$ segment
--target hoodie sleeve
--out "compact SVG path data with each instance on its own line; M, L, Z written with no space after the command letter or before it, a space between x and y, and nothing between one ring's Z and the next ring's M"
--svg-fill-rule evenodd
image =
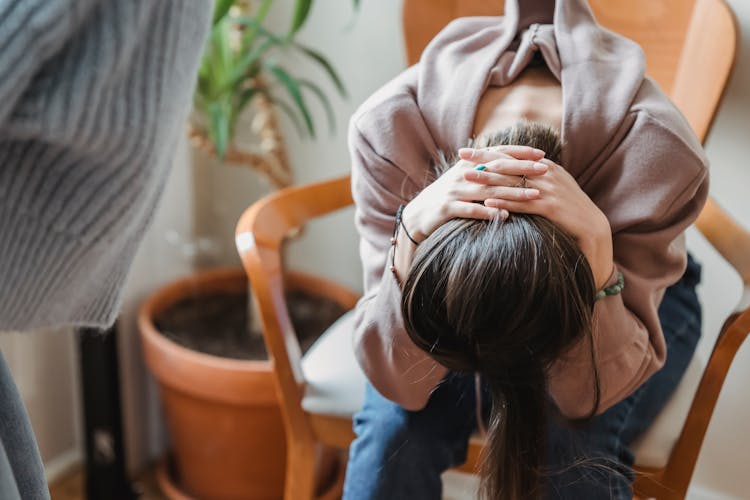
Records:
M4 122L42 64L56 53L71 35L85 19L99 0L0 0L0 125Z
M624 274L625 287L621 294L603 298L595 304L593 322L593 333L600 387L599 413L627 397L663 365L666 357L666 347L658 312L666 288L678 281L686 267L685 230L699 215L708 195L708 172L701 146L681 116L671 116L666 120L642 111L633 113L623 126L626 131L624 137L584 189L598 194L592 197L608 217L612 228L615 268ZM550 391L561 412L569 418L583 418L593 409L594 383L589 342L584 340L553 366L550 373Z
M414 344L405 332L401 310L401 289L387 263L398 205L407 203L418 190L417 185L401 167L386 157L396 157L388 152L397 151L401 165L423 164L424 160L409 157L418 147L399 147L400 140L417 144L411 128L402 126L397 133L392 127L394 123L404 123L395 116L398 112L387 111L383 113L376 112L353 118L349 130L349 145L352 163L352 192L356 207L355 218L360 240L359 249L364 272L364 294L356 306L355 318L354 346L357 359L371 383L382 395L409 410L418 410L425 406L431 392L448 371ZM371 131L368 138L362 129ZM376 119L373 115L381 115L383 120ZM375 148L385 152L380 154Z

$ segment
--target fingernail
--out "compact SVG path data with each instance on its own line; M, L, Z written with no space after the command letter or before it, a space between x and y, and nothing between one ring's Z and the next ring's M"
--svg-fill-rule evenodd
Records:
M507 210L503 209L501 209L499 214L501 219L506 219L509 217L509 213Z
M526 195L529 197L535 197L539 196L540 193L538 189L531 188L527 188L526 190L525 188Z
M535 153L543 156L547 154L542 150L535 148L533 150Z
M475 167L475 170L480 171L482 171L486 169L487 168L486 165L482 164Z
M543 172L547 170L548 168L547 164L537 162L533 164L533 170L536 172Z
M470 148L460 148L458 151L459 155L464 154L469 155L473 155L474 151L474 149Z

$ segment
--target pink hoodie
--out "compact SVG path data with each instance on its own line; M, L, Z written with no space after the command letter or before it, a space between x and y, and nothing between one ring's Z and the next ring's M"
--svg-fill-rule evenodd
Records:
M563 97L562 164L609 219L613 234L615 267L623 273L626 285L621 295L611 296L595 303L593 331L602 393L600 412L623 399L663 365L666 349L657 311L666 288L678 280L687 264L683 231L695 220L708 195L707 161L700 144L684 118L653 81L645 76L645 59L639 45L598 25L584 0L526 0L522 2L507 0L505 16L464 18L453 21L428 45L420 60L374 94L357 111L350 122L349 141L352 159L352 185L365 281L365 294L357 305L354 341L357 358L374 387L384 396L411 410L421 409L447 370L412 343L405 332L400 311L401 291L391 272L384 272L397 207L413 198L432 179L430 172L439 150L454 151L465 145L470 137L478 101L488 85L510 85L538 50L561 83ZM593 376L587 342L583 342L555 364L549 372L550 392L563 414L572 418L586 416L593 406Z

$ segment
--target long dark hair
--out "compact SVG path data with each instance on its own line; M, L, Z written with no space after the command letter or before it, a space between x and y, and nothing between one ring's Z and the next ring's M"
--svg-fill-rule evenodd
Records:
M505 499L538 498L546 449L547 420L550 403L547 392L547 371L552 363L584 336L591 342L591 319L596 289L590 266L573 238L546 218L532 215L512 215L506 220L483 221L468 219L454 219L442 225L419 246L403 286L402 310L407 332L413 341L440 363L455 372L481 373L489 388L492 406L481 472L481 492L486 499ZM490 144L518 144L541 148L553 162L560 153L559 138L554 130L538 124L521 123L483 141Z

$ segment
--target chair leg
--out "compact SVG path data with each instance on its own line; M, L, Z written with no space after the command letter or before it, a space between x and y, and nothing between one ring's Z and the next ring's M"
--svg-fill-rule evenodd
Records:
M287 455L284 500L314 500L316 481L315 473L316 465L316 457L314 444L309 446L289 446Z
M341 450L322 446L317 463L316 496L316 500L340 500L343 494L343 487L345 476L348 457L348 450Z
M679 481L670 481L666 475L664 469L651 469L643 468L636 468L636 477L633 485L634 495L634 499L638 498L643 499L672 500L684 500L689 482Z

